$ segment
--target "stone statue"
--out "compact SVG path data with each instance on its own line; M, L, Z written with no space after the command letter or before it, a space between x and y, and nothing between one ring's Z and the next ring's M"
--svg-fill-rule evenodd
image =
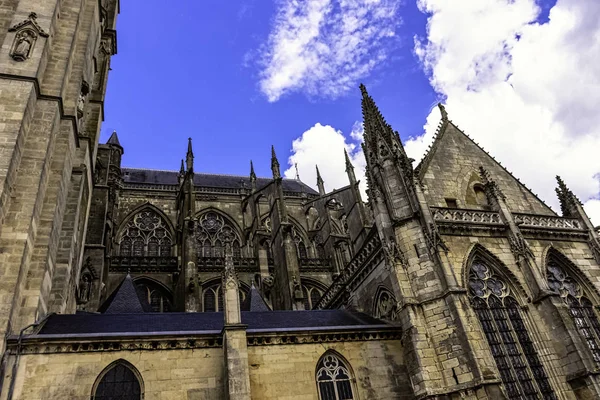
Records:
M92 284L90 275L86 273L82 276L79 288L78 304L84 304L88 302L89 300L90 295L91 291L91 284Z
M13 52L11 55L14 60L19 61L24 61L29 57L35 36L33 33L28 30L26 30L18 33L15 38L15 43Z

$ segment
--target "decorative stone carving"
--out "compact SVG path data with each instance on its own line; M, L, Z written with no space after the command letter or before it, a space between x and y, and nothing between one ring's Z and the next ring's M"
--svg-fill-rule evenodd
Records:
M509 240L510 248L518 264L527 259L533 259L534 257L533 253L524 237L523 237L521 233L517 233L516 235L510 235Z
M392 293L385 289L380 291L375 301L375 308L374 313L376 318L384 319L386 320L393 321L397 320L397 303L395 298Z
M83 79L81 86L81 88L77 103L77 116L79 119L83 117L84 113L86 99L90 89L89 84L84 80Z
M294 299L297 301L301 301L304 297L304 296L301 285L299 283L296 277L294 275L293 277Z
M398 263L401 265L406 266L408 263L404 254L400 250L397 246L394 237L390 236L386 242L384 249L388 263L391 267Z
M15 25L9 29L9 32L16 32L12 47L11 46L10 56L16 61L22 62L30 58L36 41L37 41L38 36L44 37L48 37L48 34L36 23L37 14L33 12L29 14L28 18L20 23Z

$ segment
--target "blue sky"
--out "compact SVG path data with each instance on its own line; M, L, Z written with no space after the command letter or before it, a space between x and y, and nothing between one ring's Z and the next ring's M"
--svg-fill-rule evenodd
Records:
M134 2L123 1L118 19L118 54L113 56L106 102L106 118L102 128L101 140L105 141L113 130L117 130L125 150L124 165L162 169L177 169L186 149L186 137L193 137L197 171L247 175L251 157L259 174L270 176L270 145L274 144L283 163L290 154L292 141L317 122L331 125L348 134L354 123L361 119L360 94L358 87L335 99L325 96L307 95L301 91L287 94L272 103L259 89L258 52L267 40L276 10L276 3L268 0L178 1L176 6L164 7L164 1L146 0L144 7L136 7ZM418 11L413 1L401 6L403 23L398 25L397 38L390 45L389 61L361 79L376 98L387 118L403 136L422 134L423 123L437 97L412 52L412 36L425 33L426 16Z
M400 133L409 154L418 161L431 141L440 116L435 103L443 101L452 119L557 210L553 177L559 173L584 202L589 214L600 223L600 195L598 190L600 127L600 2L588 0L232 0L180 0L165 7L165 1L146 0L142 2L122 1L118 24L118 54L112 57L101 142L116 130L125 149L124 166L176 170L185 152L187 137L194 138L195 171L247 175L251 158L260 176L270 176L270 146L274 144L286 176L293 177L293 164L297 162L301 180L315 186L314 164L318 162L328 190L347 184L343 168L343 148L349 151L360 173L365 164L360 148L361 119L359 83L364 82L388 121Z

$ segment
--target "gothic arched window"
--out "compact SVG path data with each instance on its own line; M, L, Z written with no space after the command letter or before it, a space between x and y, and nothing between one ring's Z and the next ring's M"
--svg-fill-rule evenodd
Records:
M397 317L396 299L394 295L387 289L381 288L378 292L375 299L373 315L377 318L386 320L395 321Z
M316 375L319 397L320 400L354 400L352 378L349 369L341 359L335 353L329 352L322 356L317 365L317 371Z
M167 290L151 280L142 279L140 280L136 280L135 284L144 296L151 308L153 312L170 312L172 309L172 295Z
M591 351L593 358L596 363L600 364L600 322L595 312L591 301L585 295L579 283L566 273L565 269L560 266L559 263L551 259L547 265L547 271L548 283L551 290L559 294L566 304L568 305L570 314L579 333L586 342Z
M120 256L171 256L172 236L167 224L157 212L151 209L145 209L135 214L127 223L121 234L119 241Z
M304 259L308 258L307 250L305 245L304 242L300 241L297 246L298 252L298 256L300 259Z
M216 312L223 311L224 307L223 304L223 300L222 289L221 284L213 284L203 289L203 312ZM239 296L240 304L242 304L246 298L247 293L241 287L239 291Z
M472 265L469 277L470 296L473 308L481 324L509 397L513 398L538 399L540 394L542 398L552 400L556 398L545 371L536 352L522 317L520 308L516 300L512 296L509 288L504 281L494 275L488 266L478 260Z
M312 310L316 305L320 299L323 293L321 290L314 286L309 284L310 285L303 285L302 288L304 296L304 302L305 310Z
M196 233L196 240L199 257L224 257L225 251L225 243L230 242L234 257L241 257L241 239L232 223L216 212L210 211L200 217Z
M102 372L99 377L100 381L95 387L92 397L93 400L142 400L142 388L139 379L127 362L117 362L106 371Z

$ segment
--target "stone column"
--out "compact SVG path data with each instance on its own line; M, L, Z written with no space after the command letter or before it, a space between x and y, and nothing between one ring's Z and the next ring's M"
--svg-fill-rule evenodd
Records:
M233 257L230 243L227 242L225 252L225 267L222 277L222 292L224 308L223 344L225 364L225 398L232 400L251 400L246 331L246 325L241 324L241 317L239 293L239 281L233 265Z

